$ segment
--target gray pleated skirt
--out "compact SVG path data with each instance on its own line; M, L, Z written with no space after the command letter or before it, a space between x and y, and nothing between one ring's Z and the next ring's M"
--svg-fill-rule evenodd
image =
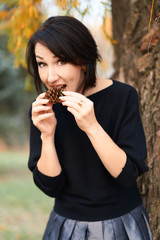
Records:
M130 212L120 217L108 220L92 222L83 221L79 221L66 218L56 214L54 210L51 213L44 235L42 240L152 240L152 236L149 225L148 220L148 216L143 206L141 205L136 208Z

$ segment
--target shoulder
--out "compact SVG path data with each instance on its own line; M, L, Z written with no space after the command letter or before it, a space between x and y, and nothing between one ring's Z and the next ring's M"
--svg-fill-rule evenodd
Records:
M114 95L115 93L117 98L118 96L122 98L123 99L128 99L128 97L133 98L138 98L138 94L136 88L131 85L127 83L122 82L115 80L113 80L114 88Z
M122 82L117 80L113 80L112 79L113 83L118 91L133 92L131 91L136 92L137 92L135 88L136 87L134 87L131 85L127 83Z
M112 103L113 107L117 109L118 112L123 112L123 110L125 111L128 109L130 109L131 112L133 108L134 109L138 109L139 107L139 98L138 93L136 89L136 88L129 84L125 83L115 80L113 80L114 84L113 90L111 95Z

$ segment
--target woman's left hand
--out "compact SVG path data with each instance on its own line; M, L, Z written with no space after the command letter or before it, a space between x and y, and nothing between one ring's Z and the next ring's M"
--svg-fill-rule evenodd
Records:
M78 125L80 129L87 133L88 133L96 126L97 122L97 121L94 110L94 105L92 101L87 98L83 95L79 93L70 91L64 91L63 93L65 96L60 97L61 100L63 105L66 106L67 106L67 110L73 114Z

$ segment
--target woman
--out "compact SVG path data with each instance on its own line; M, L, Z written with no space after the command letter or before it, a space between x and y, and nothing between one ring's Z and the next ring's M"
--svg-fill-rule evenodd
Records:
M27 58L28 70L34 78L36 89L42 92L32 104L30 112L31 123L29 168L33 173L35 184L46 194L51 197L55 197L55 205L50 217L42 240L78 240L85 239L110 240L115 239L122 240L148 240L152 239L148 223L148 216L143 206L136 182L137 177L149 169L144 162L146 155L146 145L144 132L139 113L138 98L136 90L130 85L113 80L96 77L96 62L101 60L95 41L86 27L76 19L66 16L50 17L33 35L28 43ZM53 105L46 99L43 90L43 86L49 89L55 86L66 84L64 96L60 97L61 102Z

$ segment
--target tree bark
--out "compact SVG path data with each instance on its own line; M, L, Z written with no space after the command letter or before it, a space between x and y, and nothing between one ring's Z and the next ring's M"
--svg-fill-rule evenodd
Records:
M136 88L139 96L140 111L147 142L148 155L146 160L149 167L149 171L139 178L138 183L142 196L143 202L149 214L150 220L150 224L154 240L160 240L160 161L160 1L155 0L154 5L151 26L150 30L148 30L152 1L150 0L112 0L113 33L113 39L118 41L118 44L114 45L116 59L115 62L115 69L118 74L118 80L124 82L128 83Z

